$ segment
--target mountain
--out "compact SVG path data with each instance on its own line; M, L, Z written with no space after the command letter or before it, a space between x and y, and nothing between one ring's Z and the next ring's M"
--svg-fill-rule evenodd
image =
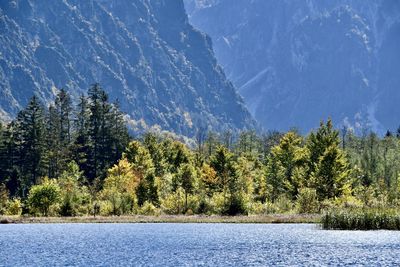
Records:
M231 0L185 0L186 7L191 23L211 36L217 58L223 67L227 75L239 89L250 111L265 128L283 130L294 126L305 132L317 126L320 120L330 117L339 125L351 127L360 131L370 129L381 133L387 129L396 129L400 123L400 110L398 106L400 99L400 0L334 0L330 1L310 0L235 0L233 5Z
M19 109L25 105L34 93L47 103L52 100L58 89L64 87L76 98L92 84L98 81L109 94L111 99L119 99L122 108L129 116L133 122L144 127L155 127L189 136L193 135L198 127L207 127L211 130L254 128L254 121L231 82L227 80L223 71L218 65L214 56L210 38L190 25L182 1L154 0L21 0L5 0L0 3L0 116L4 118L14 116Z

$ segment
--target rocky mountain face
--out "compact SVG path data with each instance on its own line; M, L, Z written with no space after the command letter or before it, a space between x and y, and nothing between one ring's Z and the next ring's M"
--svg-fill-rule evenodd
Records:
M395 130L400 123L400 37L400 0L334 0L330 1L310 0L185 0L186 7L191 23L211 36L218 61L220 62L228 76L238 88L252 114L265 128L283 130L296 126L305 133L318 125L320 120L330 116L337 124L352 127L356 130L370 129L380 132L390 129Z
M122 108L134 122L145 127L158 126L163 129L189 136L193 135L199 125L215 130L252 128L254 121L236 92L234 87L226 78L224 73L217 63L213 53L210 38L190 25L181 0L84 0L2 0L0 4L0 117L14 116L19 109L25 105L34 93L44 101L52 100L58 88L65 87L76 98L92 84L98 81L109 94L111 99L119 99Z

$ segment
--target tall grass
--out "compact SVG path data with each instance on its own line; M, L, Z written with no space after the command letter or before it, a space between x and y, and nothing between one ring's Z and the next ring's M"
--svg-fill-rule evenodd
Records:
M381 229L392 230L400 230L400 212L393 209L345 209L343 210L332 210L325 212L321 219L322 228L325 229L352 230L377 230Z

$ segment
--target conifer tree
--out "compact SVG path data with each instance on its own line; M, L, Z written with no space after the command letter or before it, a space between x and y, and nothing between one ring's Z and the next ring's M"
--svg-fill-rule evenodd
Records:
M16 167L19 160L19 153L17 153L17 142L15 137L16 135L16 121L11 121L3 130L2 136L2 140L0 143L0 171L1 179L5 182L8 189L12 197L16 196L20 187L20 169Z
M59 93L57 94L55 102L55 106L59 119L59 128L60 136L59 138L63 146L66 145L70 144L71 140L71 121L72 105L71 100L69 95L65 89L61 89Z
M277 197L277 193L287 192L292 199L295 199L298 193L299 189L304 183L301 178L295 175L298 168L303 168L306 162L307 152L301 148L302 140L295 132L289 132L281 138L279 145L272 148L270 159L269 169L271 173L267 175L273 188L273 198Z
M185 196L185 212L187 211L188 203L188 194L192 193L194 189L195 177L195 170L193 166L189 163L186 163L181 166L177 175L178 176L179 186L184 190Z
M109 131L110 139L109 137L111 143L109 148L111 151L108 165L112 165L116 163L121 157L123 152L128 144L130 139L127 127L124 119L123 114L120 110L120 106L118 100L111 105L109 122L110 124L110 133Z
M82 171L84 171L85 176L89 177L90 172L89 159L90 150L89 129L89 108L87 98L83 95L81 95L78 103L77 110L74 121L75 136L72 148L73 159L78 165Z
M62 165L63 156L61 152L63 149L62 145L60 141L60 119L57 112L56 108L52 105L50 105L47 117L46 124L47 132L46 141L47 143L46 152L49 160L48 177L52 178L56 178L59 174L60 168L63 164Z
M319 159L318 163L316 166L312 179L315 184L316 191L318 196L320 200L333 198L334 197L340 197L341 195L350 193L350 170L347 159L346 159L344 154L339 147L332 145L325 150L323 155Z
M17 123L17 130L19 137L18 149L19 151L19 165L22 181L22 196L26 196L27 191L32 185L37 183L39 178L46 173L48 162L46 156L45 131L44 110L42 105L37 97L33 96L25 109L18 114Z
M163 151L162 146L164 142L161 142L160 138L159 138L153 133L145 133L143 139L143 144L147 149L149 152L153 162L155 170L155 175L159 177L161 177L165 172L165 165L166 165Z
M92 180L98 177L101 173L101 172L103 142L104 125L102 125L104 122L104 116L102 104L102 89L99 84L95 84L90 87L88 93L90 102L89 103L90 116L89 117L89 129L88 134L90 143L90 153L88 156L88 179Z
M244 211L242 194L239 183L238 174L236 169L234 155L223 146L218 146L215 152L212 156L210 160L210 165L215 171L218 178L219 183L219 190L223 193L224 199L225 209L225 213L230 215L234 215L238 213L243 213Z
M332 121L329 119L325 125L322 121L317 133L311 133L308 139L307 145L310 154L309 161L309 166L311 173L311 179L310 183L316 188L318 196L320 200L339 196L349 191L350 168L345 154L340 148L339 131L333 129Z

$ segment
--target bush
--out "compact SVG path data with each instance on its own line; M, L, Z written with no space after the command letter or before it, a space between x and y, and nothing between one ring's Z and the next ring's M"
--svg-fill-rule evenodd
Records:
M113 215L113 206L111 202L107 200L103 201L99 201L98 204L100 207L100 215L103 216Z
M224 197L223 193L214 193L210 201L209 210L211 214L221 214L223 213L225 208L224 201Z
M160 210L155 207L151 202L145 201L141 208L139 210L139 214L144 215L153 216L158 215L160 214Z
M201 195L199 198L197 209L196 213L199 214L209 214L211 210L210 203L210 199L204 195Z
M294 205L292 201L285 195L283 194L278 197L273 204L274 205L274 209L278 212L276 213L285 213L292 212L294 207Z
M74 209L70 200L70 198L64 199L60 206L60 215L63 216L75 216L75 209Z
M6 214L9 215L21 215L22 213L22 204L20 199L16 198L8 201L7 200L7 205Z
M319 210L319 203L317 194L315 189L305 188L301 189L297 197L297 208L299 213L317 213Z
M9 193L5 185L4 184L0 184L0 215L5 214L6 212L7 207L7 203L9 200Z
M236 195L236 194L231 196L227 203L223 213L224 215L228 215L232 216L237 215L247 215L247 211L246 209L244 200L242 196L240 195Z
M364 206L362 202L362 201L353 196L349 195L350 196L342 196L339 198L335 200L335 204L337 207L344 208L350 208L354 209L355 208L361 208Z
M182 189L178 188L176 192L173 193L168 195L163 199L161 201L161 210L167 214L179 214L183 213L185 204L184 193Z
M88 206L90 203L90 196L87 186L80 186L80 180L82 180L83 174L79 170L78 164L72 162L68 164L68 170L63 172L57 181L60 187L61 191L61 196L60 207L59 211L61 216L75 216L89 213L88 212Z
M49 216L49 211L51 211L52 206L57 204L60 200L61 195L60 188L57 183L53 180L48 180L50 179L45 178L42 184L32 186L29 192L28 201L31 213L36 214L38 213L45 216Z
M247 209L249 214L254 215L260 215L265 213L266 211L265 205L262 203L257 201L255 202L250 202L248 205Z
M267 214L274 214L279 213L279 212L278 208L274 205L275 204L269 201L267 201L264 205L264 213Z

